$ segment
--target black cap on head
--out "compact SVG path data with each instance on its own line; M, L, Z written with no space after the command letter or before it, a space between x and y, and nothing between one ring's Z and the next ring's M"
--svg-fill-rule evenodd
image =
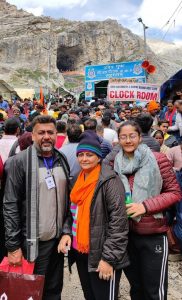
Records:
M77 148L77 155L82 152L92 152L96 154L98 156L102 158L102 154L100 141L98 135L92 130L86 130L85 132L81 134L80 139L80 141Z

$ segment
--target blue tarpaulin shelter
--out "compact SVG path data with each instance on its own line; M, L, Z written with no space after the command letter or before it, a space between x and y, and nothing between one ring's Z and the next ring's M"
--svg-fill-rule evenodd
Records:
M182 91L182 68L181 70L176 73L176 74L172 76L165 82L161 85L160 92L161 102L165 104L166 104L167 100L172 99L174 95L175 96L177 91Z

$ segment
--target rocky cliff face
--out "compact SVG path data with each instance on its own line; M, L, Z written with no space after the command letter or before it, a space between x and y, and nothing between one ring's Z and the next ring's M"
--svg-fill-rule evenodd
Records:
M0 0L0 75L1 77L14 85L33 85L35 84L40 85L39 81L46 85L48 73L48 64L49 66L49 73L53 83L59 81L59 72L56 65L57 55L57 40L58 42L57 34L52 31L51 30L52 19L45 17L40 17L38 18L22 10L17 10L16 6L12 6L3 0Z
M169 74L173 74L181 69L182 65L182 45L158 40L148 40L148 44L152 50L163 63L166 69L166 70Z
M17 86L23 85L30 86L48 85L48 81L52 87L63 83L64 80L59 71L76 70L83 69L88 62L94 64L144 59L144 47L142 39L112 20L107 20L103 22L74 22L63 19L57 20L47 17L36 17L29 13L22 10L18 10L15 6L9 4L4 0L0 0L0 77L10 83ZM166 70L166 62L161 60L152 51L148 46L148 56L151 63L157 66L157 70L156 74L150 77L150 82L162 82L170 76L169 67Z

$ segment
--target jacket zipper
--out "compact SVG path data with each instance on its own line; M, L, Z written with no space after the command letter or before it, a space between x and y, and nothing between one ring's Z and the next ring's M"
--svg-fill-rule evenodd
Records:
M91 210L91 208L95 199L97 195L99 190L104 183L111 179L117 177L114 175L109 176L111 177L106 178L103 182L99 182L99 183L94 193L90 208L90 212Z
M115 175L111 175L111 176L107 178L102 182L100 181L94 193L94 194L91 204L90 209L90 213L91 211L91 209L93 204L95 200L99 190L103 185L104 183L111 179L116 177ZM91 226L89 226L90 240L91 238ZM89 265L89 252L88 254L88 267Z

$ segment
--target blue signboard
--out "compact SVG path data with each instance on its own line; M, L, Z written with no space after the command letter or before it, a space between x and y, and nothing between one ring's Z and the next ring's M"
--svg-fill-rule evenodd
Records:
M135 61L131 62L122 62L109 64L101 65L90 65L85 67L85 96L86 100L90 100L94 95L95 91L94 82L99 81L105 80L109 80L111 78L134 78L138 79L135 81L140 81L145 82L145 70L141 67L142 61Z
M141 67L142 61L137 61L133 62L124 62L116 63L101 65L90 65L85 67L85 80L88 81L96 81L107 80L111 78L133 78L138 77L145 76L145 72L143 68Z

